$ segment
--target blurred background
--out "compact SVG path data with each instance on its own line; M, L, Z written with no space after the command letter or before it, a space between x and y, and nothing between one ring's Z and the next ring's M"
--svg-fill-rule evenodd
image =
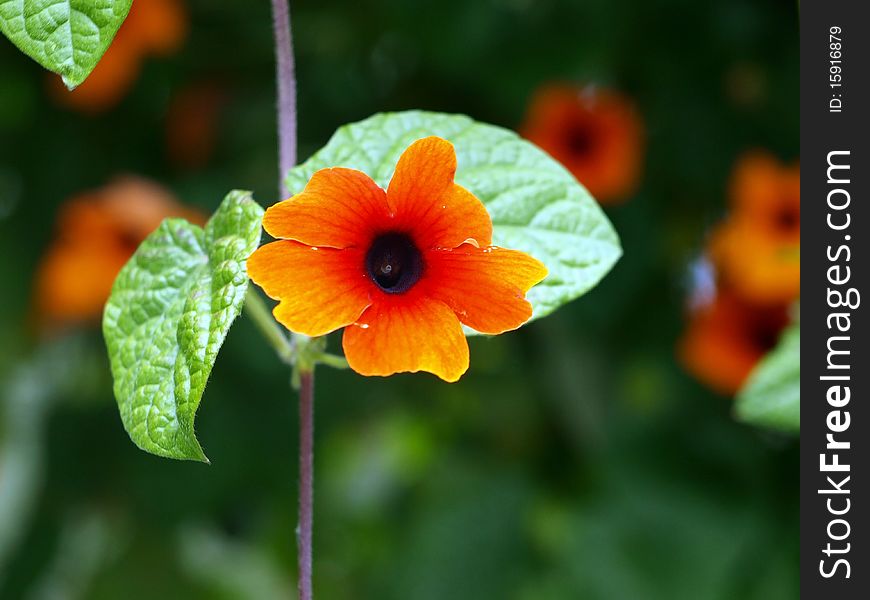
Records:
M797 5L794 1L441 0L297 1L292 3L298 71L300 158L321 147L337 126L386 110L417 108L461 113L522 132L567 165L601 201L622 239L625 256L595 290L549 317L509 335L471 340L472 368L459 384L447 385L426 374L373 379L322 368L316 384L315 589L323 599L670 599L774 600L798 598L798 438L742 424L733 418L733 395L762 353L774 345L799 290L798 92ZM92 78L73 94L3 38L0 43L0 598L286 599L294 594L298 417L288 374L245 317L232 328L203 399L196 431L213 465L162 460L136 449L120 425L98 318L113 277L144 236L169 213L201 221L232 188L251 189L264 207L277 198L274 66L268 1L136 0L130 17Z

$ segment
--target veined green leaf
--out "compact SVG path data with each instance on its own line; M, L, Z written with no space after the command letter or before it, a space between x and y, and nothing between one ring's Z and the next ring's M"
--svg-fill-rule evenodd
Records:
M466 116L414 111L375 115L363 121L341 127L324 147L303 164L292 169L287 176L287 187L295 193L301 191L313 173L322 168L340 166L358 169L368 174L382 187L386 187L401 153L415 140L431 135L439 136L454 143L458 161L456 181L476 195L487 207L494 224L493 244L523 251L544 262L549 271L548 277L526 295L534 308L533 319L547 315L561 305L582 295L599 282L621 255L619 239L608 219L586 189L561 165L537 147L506 129L476 122Z
M0 0L0 30L22 51L46 68L61 75L65 84L72 89L83 82L106 51L131 8L132 0Z
M248 284L246 260L259 244L263 211L248 192L230 192L204 229L180 219L167 219L143 243L118 275L104 312L103 325L114 381L114 390L123 423L134 443L144 450L162 456L181 459L207 460L194 434L194 417L217 354L233 321L240 314Z
M738 395L736 403L736 413L741 420L754 424L797 433L800 428L800 328L799 323L791 326L784 332L778 344L756 367Z

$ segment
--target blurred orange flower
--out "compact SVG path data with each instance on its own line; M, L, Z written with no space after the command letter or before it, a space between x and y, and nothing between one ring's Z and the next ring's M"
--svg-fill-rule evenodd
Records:
M643 158L643 126L639 115L631 102L614 91L602 90L591 87L581 88L564 84L552 84L537 90L529 106L520 133L562 163L589 191L601 204L615 204L625 200L636 190L640 177Z
M692 311L687 329L678 345L678 355L681 362L691 374L722 394L731 395L738 391L759 359L775 346L781 331L789 321L786 306L761 308L747 304L728 290L721 290L712 303Z
M262 224L278 241L263 245L247 261L249 275L269 296L280 301L273 311L277 320L293 331L316 337L344 327L343 346L349 366L363 375L389 375L400 372L428 371L447 381L456 381L469 367L469 349L461 324L491 335L518 328L532 316L532 308L524 294L548 274L544 264L521 252L491 246L492 222L483 203L470 192L453 182L457 163L452 143L434 136L415 141L401 155L387 190L383 190L363 172L345 168L324 169L315 173L301 193L268 209Z
M708 252L714 299L700 306L691 307L689 325L680 343L678 352L682 362L696 377L722 393L732 394L738 391L759 359L774 346L782 330L788 322L788 308L800 295L800 181L798 164L785 166L765 152L755 151L742 156L734 168L729 192L730 212L726 220L712 231Z
M187 33L187 15L181 0L138 0L133 3L129 14L109 48L85 82L70 93L56 76L50 79L55 98L61 103L75 109L87 112L100 112L113 107L123 98L138 77L143 59L150 55L167 55L177 50Z
M226 99L226 93L219 84L211 82L198 82L185 87L172 97L167 113L166 124L166 140L168 155L172 162L180 167L193 170L201 168L207 164L214 150L217 136L217 127L220 111Z
M38 321L41 328L50 329L80 322L98 319L117 274L139 245L167 216L178 216L202 224L205 219L200 213L179 205L169 193L158 185L142 179L127 177L117 180L101 189L74 197L62 207L57 220L57 237L47 250L38 267L35 284L35 302Z
M724 282L747 300L766 305L791 302L800 295L800 174L798 165L783 165L766 153L752 151L739 160L733 173L730 193L731 211L727 220L714 231L710 244L710 254Z

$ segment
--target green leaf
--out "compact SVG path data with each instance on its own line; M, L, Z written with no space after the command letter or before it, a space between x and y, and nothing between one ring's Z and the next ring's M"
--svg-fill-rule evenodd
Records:
M117 277L104 313L103 330L111 363L115 393L124 426L135 444L146 451L170 458L207 460L194 434L194 417L217 354L233 321L240 314L248 284L246 260L259 244L263 211L248 192L233 191L229 194L203 229L182 219L167 219L142 244Z
M292 169L287 176L287 187L294 193L301 191L313 173L322 168L340 166L358 169L368 174L382 187L386 187L401 153L415 140L430 135L440 136L454 143L458 160L456 182L472 191L486 206L494 223L493 244L523 251L544 262L549 271L548 277L529 292L528 297L534 308L533 319L544 316L595 287L622 254L618 236L598 205L582 185L563 167L540 149L506 129L476 122L466 116L414 111L375 115L363 121L341 127L324 147L303 164Z
M800 328L799 323L791 326L784 332L778 344L756 367L738 395L736 405L736 415L743 421L754 424L791 432L798 432L800 428Z
M133 0L0 0L0 30L22 51L46 68L61 75L65 84L71 89L81 84L92 71L109 46L128 14Z

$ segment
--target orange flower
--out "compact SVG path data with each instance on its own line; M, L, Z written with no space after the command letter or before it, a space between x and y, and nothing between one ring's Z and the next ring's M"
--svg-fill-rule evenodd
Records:
M738 391L753 368L766 352L773 348L782 330L788 322L787 310L784 306L761 309L746 304L728 290L723 290L710 305L701 308L693 313L689 326L678 346L678 355L683 364L694 376L722 394L731 395Z
M614 204L624 200L634 192L639 181L643 155L643 130L640 118L630 102L614 92L556 84L544 87L535 94L527 111L525 122L519 131L522 135L545 150L561 163L603 204Z
M155 229L166 216L180 216L199 223L204 222L201 215L179 205L168 192L148 181L127 177L110 184L102 189L73 198L64 205L58 218L58 236L41 260L36 276L35 289L35 300L40 326L52 328L97 319L109 294L115 277L144 238Z
M217 137L217 126L221 109L227 97L220 85L209 82L200 82L188 86L180 90L171 100L166 116L166 139L168 155L174 164L186 169L199 169L207 164L214 150Z
M746 155L738 163L733 174L730 194L732 211L727 221L714 232L710 245L712 259L720 271L723 280L748 301L767 305L791 302L800 295L800 178L798 165L784 166L767 154L755 152Z
M529 319L533 310L523 295L547 275L542 263L523 253L491 246L492 222L483 204L473 194L454 183L456 158L452 144L435 136L415 141L402 155L386 192L362 172L345 168L324 169L314 174L302 193L268 208L263 223L265 230L281 240L261 246L247 261L249 275L270 297L280 300L273 313L289 330L316 337L344 327L343 348L351 368L364 375L389 375L399 372L428 371L447 381L456 381L469 367L469 350L460 322L483 333L495 334L514 329Z
M59 102L75 109L91 112L100 112L115 106L129 90L139 74L143 59L149 55L166 55L176 50L186 35L187 26L186 13L180 0L149 0L134 2L128 15L110 46L93 71L83 83L70 93L57 77L51 77L51 83L54 93Z

